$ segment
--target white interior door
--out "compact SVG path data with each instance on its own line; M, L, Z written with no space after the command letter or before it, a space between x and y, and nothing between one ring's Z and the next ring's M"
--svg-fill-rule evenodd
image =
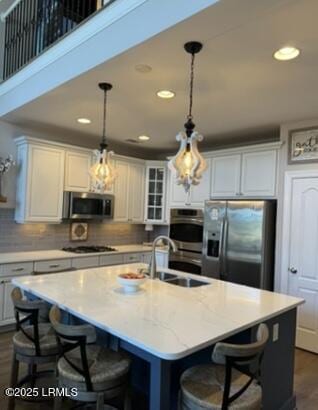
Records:
M285 202L285 209L289 216L289 227L285 227L289 232L289 245L288 254L286 260L286 266L288 273L288 290L289 294L303 298L306 302L299 308L298 315L297 332L296 345L301 348L318 353L318 211L318 176L316 177L295 177L290 179L286 188L289 193L286 197ZM288 223L287 219L284 224Z

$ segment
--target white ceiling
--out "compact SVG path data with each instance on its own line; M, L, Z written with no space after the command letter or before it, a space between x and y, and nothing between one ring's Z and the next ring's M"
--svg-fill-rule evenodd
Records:
M161 153L175 150L175 136L185 122L188 100L189 57L183 50L183 44L191 39L204 42L204 48L197 58L194 109L194 120L198 129L205 137L204 147L275 138L280 124L284 122L317 117L318 109L317 91L318 87L318 33L317 28L318 0L221 0L217 4L89 72L43 96L6 116L5 120L30 127L52 127L58 133L74 132L87 134L87 139L95 139L100 135L102 115L102 95L96 84L101 81L113 82L114 88L109 95L108 135L110 139L119 143L142 134L148 134L152 139L141 146ZM301 57L291 62L278 62L272 58L272 52L287 44L293 44L301 49ZM171 89L177 93L173 100L162 100L155 96L158 89ZM141 74L133 68L140 63L150 65L153 69L150 73ZM92 124L84 126L77 124L76 117L87 117L92 119ZM135 29L142 29L142 24Z

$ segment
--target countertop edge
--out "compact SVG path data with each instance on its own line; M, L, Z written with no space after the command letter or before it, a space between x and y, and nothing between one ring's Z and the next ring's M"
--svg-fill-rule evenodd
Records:
M45 261L55 259L53 260L71 259L87 257L113 255L123 254L138 253L149 253L153 250L150 246L135 244L137 245L119 245L111 247L118 248L118 250L109 252L103 252L89 253L77 254L69 252L65 252L65 255L60 254L55 256L45 255L45 253L52 252L64 252L64 251L52 249L53 250L46 250L18 252L3 252L3 254L11 256L1 260L1 252L0 255L0 266L5 264L22 263L30 262ZM156 248L156 252L164 253L168 253L168 250L163 248ZM27 253L40 254L35 257L34 255L26 255ZM127 247L129 249L120 249ZM13 261L12 258L17 258Z

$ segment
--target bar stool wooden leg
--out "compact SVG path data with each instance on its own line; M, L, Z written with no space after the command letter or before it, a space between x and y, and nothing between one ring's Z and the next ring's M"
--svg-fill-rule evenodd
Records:
M11 374L10 383L10 387L14 388L17 385L19 368L19 362L16 357L16 353L14 352L13 351L12 361ZM14 396L10 396L9 399L8 410L14 410L15 404L15 400Z
M104 393L100 393L99 395L98 393L96 404L96 410L103 410L104 406Z

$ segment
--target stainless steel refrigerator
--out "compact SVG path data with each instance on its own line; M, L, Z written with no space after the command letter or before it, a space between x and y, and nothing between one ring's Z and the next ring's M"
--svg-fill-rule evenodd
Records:
M273 289L275 243L276 205L276 201L266 200L216 200L205 202L203 247L202 264L202 275L249 286L269 290Z

